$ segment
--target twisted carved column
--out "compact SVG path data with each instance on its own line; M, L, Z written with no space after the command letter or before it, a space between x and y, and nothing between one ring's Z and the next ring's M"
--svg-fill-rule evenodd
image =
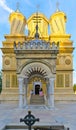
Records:
M19 87L19 108L23 108L23 77L18 77Z
M28 105L27 104L27 88L28 78L26 76L24 79L24 106Z
M54 107L54 82L55 78L51 78L49 79L48 90L48 106L50 107Z

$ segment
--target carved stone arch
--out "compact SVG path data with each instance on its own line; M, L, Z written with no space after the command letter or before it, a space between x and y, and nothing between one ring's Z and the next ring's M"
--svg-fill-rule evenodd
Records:
M28 64L23 67L21 73L20 71L20 75L24 77L27 76L29 79L29 77L31 74L35 74L35 72L37 72L43 75L45 77L43 78L48 78L53 77L53 75L51 71L51 68L49 67L45 64L41 62L36 62L38 61L34 62Z
M26 106L26 102L30 102L28 101L27 92L30 92L30 82L35 80L33 79L35 78L39 78L34 82L33 83L33 89L35 93L35 85L40 83L40 88L42 83L43 83L42 81L46 82L45 83L46 91L45 95L47 95L47 96L46 100L49 107L54 107L54 83L55 73L52 73L52 65L53 61L50 65L50 63L48 64L47 60L41 60L43 61L39 60L31 60L29 63L29 61L24 65L23 63L22 67L20 71L20 73L17 73L19 84L19 90L20 96L19 105L21 108L23 101ZM24 96L21 95L23 91L23 93L25 92ZM24 102L22 99L23 96ZM43 79L40 78L43 77ZM42 86L43 88L45 87L43 86ZM33 76L35 77L30 77ZM40 76L42 77L37 77ZM38 91L39 93L39 90Z
M47 62L48 61L42 60L43 61L39 60L29 60L21 66L20 67L19 69L18 67L17 73L20 74L25 67L26 66L30 65L28 64L37 63L35 62L43 64L49 68L51 72L52 73L53 73L52 69L52 65Z

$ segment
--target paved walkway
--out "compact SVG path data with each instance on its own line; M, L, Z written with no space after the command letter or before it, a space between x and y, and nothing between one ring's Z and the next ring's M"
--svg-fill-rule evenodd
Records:
M34 106L36 107L29 107L22 109L18 109L18 106L14 104L4 104L6 103L0 104L0 130L1 130L1 127L6 124L14 123L16 124L20 124L20 118L24 118L28 111L29 110L31 110L33 115L37 118L40 118L40 122L35 124L39 124L46 125L53 124L57 124L55 123L63 124L68 127L70 127L70 130L76 130L76 102L66 102L60 103L62 102L56 102L55 104L55 108L50 110L48 108L40 106L41 107Z

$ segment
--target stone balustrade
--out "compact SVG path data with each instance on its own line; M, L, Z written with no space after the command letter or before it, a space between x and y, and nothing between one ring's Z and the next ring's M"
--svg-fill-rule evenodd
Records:
M59 46L59 41L58 43L52 42L50 45L50 43L45 41L39 40L35 39L37 40L33 40L26 42L20 43L22 42L18 42L18 43L17 45L15 41L14 44L14 50L48 50L57 51L58 54ZM55 52L54 51L54 53L55 53Z

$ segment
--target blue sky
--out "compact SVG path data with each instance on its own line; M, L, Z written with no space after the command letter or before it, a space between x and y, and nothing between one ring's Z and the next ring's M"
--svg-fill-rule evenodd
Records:
M64 12L65 12L67 16L66 31L69 34L71 34L71 40L73 41L73 45L75 48L74 52L73 53L73 66L74 70L73 75L73 83L76 83L76 0L0 0L0 47L2 47L2 42L4 39L4 34L9 34L10 30L10 25L8 19L11 12L16 10L16 6L18 1L19 3L19 8L21 12L22 14L23 12L23 15L27 18L32 14L37 11L37 5L41 6L39 8L39 12L43 13L47 18L51 18L49 17L55 12L56 8L56 3L59 2L59 9ZM0 70L2 67L2 54L0 49Z

